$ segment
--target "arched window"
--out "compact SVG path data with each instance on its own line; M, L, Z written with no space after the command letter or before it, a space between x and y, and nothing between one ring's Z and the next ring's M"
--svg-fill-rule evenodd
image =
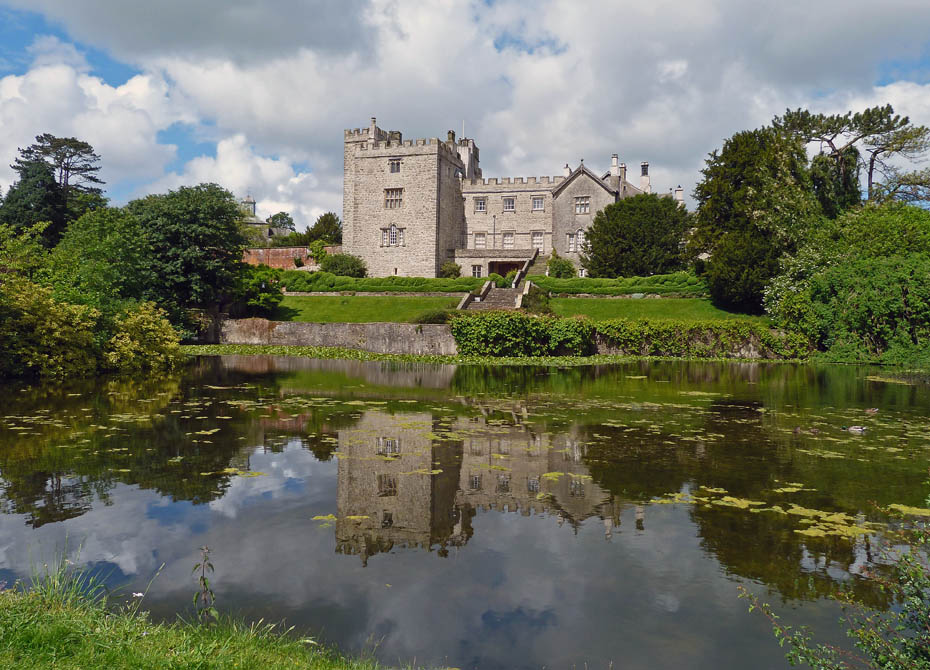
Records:
M392 246L396 246L398 242L398 230L396 226L392 224L389 230L389 244Z

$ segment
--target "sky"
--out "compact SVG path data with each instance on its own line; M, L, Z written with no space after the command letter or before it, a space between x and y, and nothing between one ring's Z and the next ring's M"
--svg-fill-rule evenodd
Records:
M477 140L484 177L559 176L565 163L606 171L614 152L632 168L649 160L653 191L664 192L681 184L689 196L707 156L735 132L764 125L790 107L832 113L888 103L915 122L930 126L930 1L884 0L880 6L859 0L651 0L642 3L578 0L163 0L141 3L113 0L0 0L0 187L6 192L15 174L9 167L17 152L45 132L89 141L100 156L107 195L116 206L143 195L204 182L217 182L239 197L254 196L260 217L287 210L301 229L325 211L342 212L342 130L366 126L373 115L382 129L401 130L405 138L443 137L450 128Z

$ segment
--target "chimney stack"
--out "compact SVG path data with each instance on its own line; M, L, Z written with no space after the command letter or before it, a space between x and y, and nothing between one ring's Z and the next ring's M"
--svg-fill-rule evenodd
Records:
M563 169L563 174L565 178L568 178L571 174L572 171L568 163L566 163Z
M626 181L627 177L627 167L625 163L619 163L619 175L621 182Z
M651 193L651 189L649 173L649 163L645 161L641 163L641 173L640 190L645 193Z
M611 163L610 172L611 176L615 177L619 177L620 172L618 156L616 153L611 155Z
M679 185L674 191L674 198L677 203L682 207L684 206L684 201L683 188Z

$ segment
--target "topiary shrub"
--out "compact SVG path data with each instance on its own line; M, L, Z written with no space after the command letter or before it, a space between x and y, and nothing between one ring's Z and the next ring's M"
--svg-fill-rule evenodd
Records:
M362 278L367 275L367 267L364 261L357 256L346 254L335 254L325 256L320 263L320 269L324 272L343 277L349 277Z
M440 271L439 276L442 278L459 278L461 275L461 266L453 261L445 261L440 267Z

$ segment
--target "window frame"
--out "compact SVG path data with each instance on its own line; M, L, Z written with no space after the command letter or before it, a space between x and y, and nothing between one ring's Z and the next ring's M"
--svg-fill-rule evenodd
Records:
M590 196L577 196L574 198L575 212L576 215L584 215L590 213Z
M393 174L397 174L401 172L401 158L393 158L389 160L389 173Z
M476 265L472 264L472 278L482 278L482 274L483 266L479 264L480 265Z
M506 196L502 198L502 212L516 212L516 196ZM508 202L511 205L508 209Z
M474 213L487 213L487 197L475 197L474 200Z
M475 232L474 235L474 249L487 249L487 233L483 232ZM481 240L481 244L479 246L479 240Z
M402 188L384 188L384 209L401 209L403 206L403 193L404 189Z
M542 196L532 196L532 207L531 211L536 212L545 211L545 198ZM539 203L539 207L536 206L537 202Z
M544 251L545 241L544 231L531 231L531 248L535 248L541 250L539 251ZM540 241L537 247L537 239Z
M515 231L506 231L502 233L502 249L513 249L515 246Z

